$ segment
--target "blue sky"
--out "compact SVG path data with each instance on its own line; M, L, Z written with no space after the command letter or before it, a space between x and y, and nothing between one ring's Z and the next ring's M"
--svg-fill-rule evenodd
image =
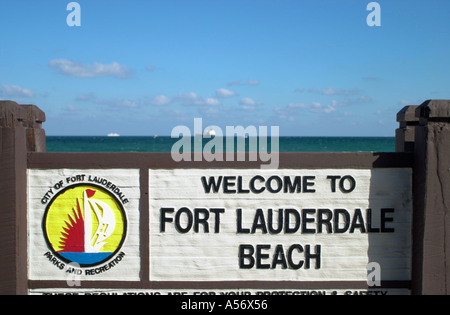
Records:
M81 27L69 27L66 22L68 0L32 1L28 0L0 1L0 99L9 99L24 104L35 104L47 113L47 121L44 126L48 135L104 135L113 132L123 135L169 135L176 125L185 125L193 129L194 118L203 118L203 125L234 126L279 126L281 136L394 136L396 114L404 105L419 104L428 99L450 99L450 0L393 0L377 1L381 7L381 27L369 27L366 22L368 0L77 0L81 7Z

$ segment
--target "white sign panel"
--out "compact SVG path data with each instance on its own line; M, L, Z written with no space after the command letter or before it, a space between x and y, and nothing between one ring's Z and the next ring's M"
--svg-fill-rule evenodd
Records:
M28 170L28 224L29 280L66 280L70 286L70 281L115 280L130 281L139 279L140 269L139 204L140 191L139 184L139 170L120 169L106 170L76 170L72 169L52 170L33 170Z
M175 169L175 170L149 170L150 236L150 281L293 281L366 281L368 277L368 266L380 266L374 275L384 280L411 280L411 230L412 202L411 169L379 169L265 170Z

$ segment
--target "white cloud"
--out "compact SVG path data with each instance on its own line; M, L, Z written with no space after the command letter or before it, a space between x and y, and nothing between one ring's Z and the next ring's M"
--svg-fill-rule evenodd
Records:
M49 62L49 67L57 69L59 73L65 75L73 77L82 78L110 77L114 77L118 78L125 79L130 77L131 73L130 69L125 65L121 65L115 61L111 64L102 64L97 62L92 65L87 65L80 63L67 59L56 59Z
M283 107L278 107L273 110L277 118L287 120L293 120L290 118L299 116L303 113L307 112L317 114L327 115L336 113L339 111L341 115L348 116L353 115L347 111L343 113L340 109L350 106L367 104L373 102L372 97L361 95L354 97L345 97L341 100L332 99L329 103L323 103L315 101L308 103L301 102L297 103L291 103ZM352 94L354 90L338 91L333 89L320 91L323 93L329 93L329 95L335 94L348 95Z
M336 109L336 108L330 105L326 105L328 106L323 106L319 108L319 111L325 113L330 113L338 111Z
M310 111L308 112L317 113L325 113L327 114L332 113L337 111L337 110L334 105L335 104L329 105L324 105L318 102L312 102L311 104L299 103L292 103L288 105L288 108L293 109L304 109Z
M220 101L218 99L214 98L207 98L205 99L194 92L190 92L186 93L179 93L176 99L178 101L185 105L204 106L215 106L220 105Z
M246 98L242 98L239 103L240 105L253 106L257 105L257 102L254 100L248 97L244 97Z
M223 88L216 90L216 97L221 98L227 98L232 97L236 95L236 93L227 89Z
M157 95L159 96L155 96L151 101L151 104L154 105L158 106L162 106L170 104L171 100L170 98L164 95Z
M178 96L175 98L179 101L188 104L194 104L201 101L202 98L196 93L194 92L188 92L186 93L178 93Z
M35 96L35 94L33 91L19 86L13 85L0 84L0 95L4 97L23 98L31 98Z
M204 103L205 105L216 106L220 105L220 101L214 98L206 98L204 101Z
M242 109L244 110L251 111L255 110L257 106L262 104L262 102L258 102L251 98L247 97L240 99L239 104L240 104Z

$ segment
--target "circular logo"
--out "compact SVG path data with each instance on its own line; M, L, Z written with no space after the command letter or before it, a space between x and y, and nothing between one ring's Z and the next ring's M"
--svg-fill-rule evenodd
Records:
M125 212L122 205L112 193L99 186L88 184L78 184L66 188L59 192L49 204L46 209L43 221L43 228L46 241L53 252L58 258L67 263L77 263L82 267L89 267L101 264L113 257L120 250L125 238L127 225Z

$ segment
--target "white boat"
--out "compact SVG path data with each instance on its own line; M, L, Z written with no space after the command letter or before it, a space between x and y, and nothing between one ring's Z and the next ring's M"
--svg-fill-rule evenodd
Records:
M120 137L120 134L116 133L110 133L106 136L111 137Z
M203 133L203 137L210 138L212 138L216 136L216 131L212 129L208 129Z

